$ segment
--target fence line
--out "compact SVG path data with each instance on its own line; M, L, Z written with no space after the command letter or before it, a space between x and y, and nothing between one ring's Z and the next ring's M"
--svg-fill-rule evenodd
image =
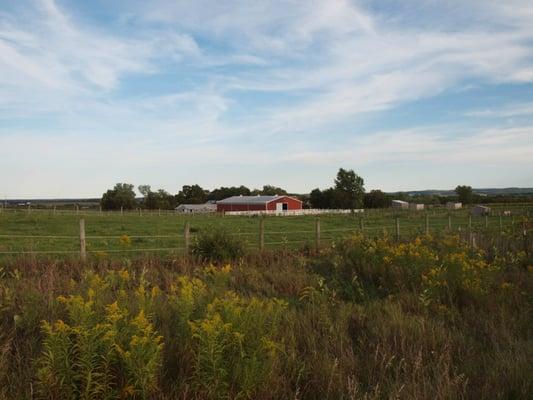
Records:
M396 217L392 225L368 226L363 224L363 218L359 218L359 226L344 228L337 228L321 229L319 217L315 218L314 230L272 231L265 230L264 218L259 219L259 231L228 233L232 236L257 236L258 243L245 242L245 246L258 246L262 252L267 245L280 245L303 243L314 243L316 250L320 250L321 242L337 239L333 236L327 237L323 235L328 233L357 232L362 234L379 231L393 235L399 241L402 236L402 229L417 233L423 233L428 234L437 230L462 233L468 234L468 241L475 247L475 235L480 228L485 232L498 232L501 239L504 232L514 233L518 231L524 238L524 245L527 249L528 244L527 236L530 231L527 218L523 220L521 225L516 226L515 220L511 219L512 224L504 224L501 215L498 219L498 223L489 225L486 218L478 224L472 224L472 217L459 223L455 220L453 225L451 217L445 222L436 221L430 225L427 213L423 221L406 220ZM79 239L79 250L40 250L0 251L1 254L79 254L82 262L86 260L87 254L102 253L118 253L172 251L184 250L187 255L190 251L191 240L196 234L190 231L190 224L186 220L183 234L165 235L86 235L84 218L80 218L79 223L79 235L40 235L0 234L0 238L29 239ZM87 240L112 239L122 239L125 237L133 239L137 238L162 239L183 239L185 246L129 249L87 249ZM270 237L273 235L284 235L285 239L265 242L265 235ZM294 239L288 240L287 237L296 234L307 234L311 236L306 239Z

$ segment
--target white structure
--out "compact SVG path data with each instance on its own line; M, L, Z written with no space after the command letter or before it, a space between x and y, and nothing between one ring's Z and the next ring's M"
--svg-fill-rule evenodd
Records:
M269 215L286 216L309 215L334 214L345 214L358 213L362 213L365 211L362 209L353 209L355 210L347 209L300 209L298 210L288 210L284 211L272 210L239 211L226 211L223 215L230 216L246 216Z
M410 209L415 210L424 210L424 204L418 203L410 203L409 206Z
M447 208L450 209L454 210L457 209L461 209L462 207L462 203L460 202L447 202L446 205Z
M471 211L472 215L476 216L480 216L489 215L490 211L490 208L486 206L480 205L475 205L477 206L473 206Z
M203 204L181 204L175 208L175 211L179 213L209 213L216 212L216 204L212 203L205 203Z
M409 207L409 203L405 201L399 200L392 200L392 207L398 209L408 209Z

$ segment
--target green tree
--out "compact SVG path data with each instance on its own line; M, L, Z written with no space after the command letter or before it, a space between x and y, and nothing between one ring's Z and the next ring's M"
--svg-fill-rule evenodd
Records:
M271 185L264 185L262 189L261 190L257 189L256 189L251 193L254 195L265 195L269 196L280 195L286 195L287 191L279 187L278 187Z
M455 191L459 198L459 201L463 203L464 204L471 204L473 199L473 191L471 186L461 185L460 185L455 188Z
M365 191L363 178L359 176L352 170L347 170L340 168L336 176L334 189L335 191L334 197L332 205L336 208L345 208L347 209L362 208L363 206L364 195Z
M213 200L217 201L233 196L237 196L241 195L245 196L249 196L251 193L250 189L242 185L238 187L222 187L215 189L208 194L208 200Z
M181 190L176 196L176 200L178 204L201 204L206 202L208 198L208 191L204 190L201 186L196 184L192 185L184 185Z
M132 209L137 205L136 198L134 190L134 185L125 183L117 183L113 189L109 189L102 197L101 202L102 209L107 210Z
M391 206L392 197L380 190L372 190L364 195L364 208L385 208Z

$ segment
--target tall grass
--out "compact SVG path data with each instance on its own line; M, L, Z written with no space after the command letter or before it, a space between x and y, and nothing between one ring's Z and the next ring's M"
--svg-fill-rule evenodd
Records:
M523 250L495 254L488 248L473 252L455 236L423 237L404 242L369 238L358 235L345 238L313 255L295 252L278 252L235 257L231 264L209 265L203 261L155 258L131 261L100 261L88 267L56 261L28 263L23 261L0 267L0 398L89 399L93 398L226 399L384 399L527 399L532 397L533 261Z

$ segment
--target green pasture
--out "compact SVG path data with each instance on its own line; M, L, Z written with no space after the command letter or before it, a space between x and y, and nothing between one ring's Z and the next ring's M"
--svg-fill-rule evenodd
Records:
M183 252L185 244L184 237L184 224L189 223L191 240L194 241L195 236L213 229L222 229L238 237L250 248L259 247L259 222L264 217L264 236L265 248L287 247L292 248L314 245L316 237L316 219L320 221L320 241L324 242L361 231L366 235L374 236L385 235L396 236L398 223L401 238L426 233L426 223L430 234L452 230L465 232L470 229L474 232L488 231L509 234L519 232L523 229L531 208L523 205L511 208L505 205L492 208L491 216L470 216L469 210L464 209L451 212L445 209L435 209L420 211L367 210L363 213L322 215L318 216L260 216L185 215L168 212L149 211L121 212L29 210L3 210L0 214L0 256L13 256L17 252L53 253L60 252L75 254L79 249L79 219L85 220L88 253L104 256L108 253ZM503 215L506 210L511 210L511 215Z

